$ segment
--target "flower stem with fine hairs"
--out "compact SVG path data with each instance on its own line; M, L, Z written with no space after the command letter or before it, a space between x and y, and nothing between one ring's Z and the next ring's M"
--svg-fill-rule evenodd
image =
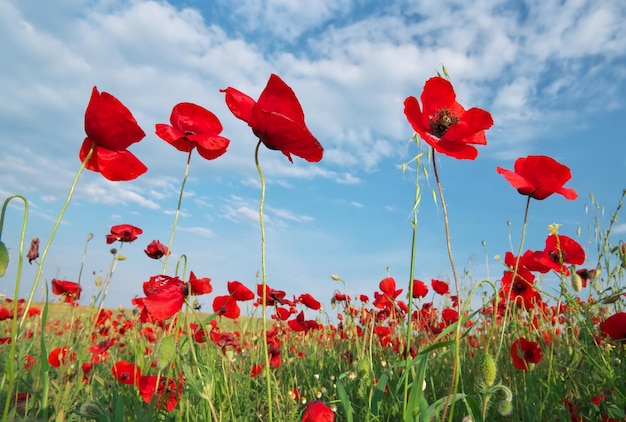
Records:
M459 282L451 248L450 232L447 211L446 203L444 198L436 163L436 154L433 147L432 152L433 169L436 181L438 191L441 202L446 236L446 243L449 260L451 265L457 298L457 310L458 316L455 334L454 365L453 363L451 382L448 394L443 409L441 421L445 421L449 406L450 421L452 419L455 402L454 398L458 389L460 358L460 352L461 322L462 318L461 307L461 300Z
M162 274L166 273L169 256L170 255L179 216L181 207L184 189L188 175L189 171L191 156L193 149L192 147L189 152L187 159L184 176L182 182L177 205L174 221L170 238L168 245L168 252L164 258L163 269Z
M263 211L265 196L265 180L259 163L258 156L259 149L262 142L260 139L255 150L255 163L261 182L261 194L259 212L261 235L261 260L262 294L262 328L263 350L265 358L265 370L267 391L268 411L268 421L272 422L272 383L270 370L269 351L267 343L267 321L266 317L267 299L267 294L266 290L267 286L266 271L265 248L265 233L264 226Z

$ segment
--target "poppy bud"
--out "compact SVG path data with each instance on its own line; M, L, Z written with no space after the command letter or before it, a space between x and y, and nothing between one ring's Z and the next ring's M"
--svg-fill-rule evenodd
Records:
M8 250L5 245L1 240L0 242L0 278L4 275L9 262L9 257Z
M571 274L571 280L572 288L573 288L575 292L579 292L582 290L582 286L583 282L581 277L577 273L572 271Z
M489 353L485 353L482 360L480 369L481 371L481 378L480 380L483 385L489 387L493 385L496 379L497 369L496 364L493 358Z
M97 287L100 287L102 284L102 276L100 275L98 275L95 280L94 283Z
M29 264L31 264L33 260L37 259L39 256L39 250L38 252L39 244L39 238L35 237L31 240L31 242L28 253L27 252L27 257L29 261Z
M342 279L337 275L333 274L329 277L335 281L339 281Z
M502 400L498 405L497 410L500 415L506 417L511 415L512 413L512 404L511 402L507 400Z

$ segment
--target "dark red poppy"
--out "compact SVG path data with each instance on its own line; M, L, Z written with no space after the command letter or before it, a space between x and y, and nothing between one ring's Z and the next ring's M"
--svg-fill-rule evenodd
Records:
M169 255L168 247L157 240L153 240L153 241L149 243L147 247L144 251L149 258L155 259L159 259L166 255Z
M141 375L140 370L134 363L125 361L126 360L121 360L112 365L112 373L115 378L120 382L129 385L134 385L137 378Z
M440 280L432 279L431 281L431 285L434 291L439 294L441 295L445 295L450 293L449 287L448 283L445 282Z
M273 306L277 303L282 305L289 304L289 300L285 299L286 295L285 291L273 289L266 285L265 288L265 300L267 306ZM262 304L263 298L263 293L264 293L262 284L257 284L257 296L258 294L257 302L259 305Z
M415 279L417 280L413 280L413 298L422 298L426 296L428 292L428 288L426 284L422 281Z
M145 310L153 320L162 321L176 314L181 309L188 292L188 285L182 281L177 277L172 277L164 275L158 275L150 278L149 281L143 283L143 288L146 298L135 298L134 303L143 306Z
M308 403L301 422L335 422L335 414L332 409L323 402L319 401L312 401Z
M459 159L468 159L472 160L477 157L478 151L473 145L487 145L485 131L493 125L493 120L489 112L478 108L472 108L466 111L456 100L456 96L452 84L446 79L439 77L433 77L426 82L421 96L422 108L416 98L411 96L404 100L404 113L415 132L438 152Z
M27 254L27 259L29 260L29 264L31 264L33 260L36 260L39 256L39 242L40 242L38 237L34 237L31 241L28 253Z
M296 318L288 321L289 327L294 331L300 332L301 331L308 332L311 330L315 330L321 328L321 325L314 320L306 320L303 310L296 316Z
M229 293L235 300L240 301L246 301L254 299L254 293L248 288L239 281L227 281L227 288Z
M259 97L258 101L254 101L251 97L231 87L222 90L226 95L226 104L234 115L249 124L254 134L270 149L281 151L292 162L291 153L310 162L319 162L323 155L323 148L307 127L305 123L303 110L293 90L277 75L272 73L265 88Z
M184 102L177 104L173 109L170 118L171 125L161 124L156 124L156 133L159 137L172 145L180 151L189 152L195 147L200 155L207 160L211 160L217 158L225 153L230 142L227 138L219 136L223 128L218 118L212 112L196 104Z
M197 278L191 270L189 279L190 291L190 295L197 295L208 294L212 292L211 278Z
M155 393L157 396L155 406L160 409L166 410L171 413L175 408L182 393L182 380L176 380L172 378L138 375L136 385L145 403L151 403Z
M513 187L517 189L519 193L539 200L543 200L555 193L563 195L566 199L573 200L578 196L575 190L563 186L571 177L571 172L568 167L547 156L531 156L524 158L518 158L514 165L514 171L507 170L500 167L496 168L497 172L505 177Z
M137 239L137 236L143 233L143 229L127 224L123 224L119 225L113 226L110 228L111 233L106 235L106 240L107 244L111 244L116 241L125 242L129 243Z
M82 288L80 284L74 282L62 280L52 279L51 282L52 290L53 294L58 295L64 295L64 302L73 304L80 299Z
M510 351L514 366L519 370L528 371L529 367L529 364L536 364L542 359L542 350L537 342L527 341L525 338L521 337L512 344Z
M620 341L626 345L626 312L618 312L608 318L603 322L599 326L600 330L603 334L608 335L612 339L616 341Z
M79 154L80 161L84 161L90 149L95 144L94 152L86 164L86 168L100 173L109 180L118 181L133 180L147 171L147 167L131 153L126 149L132 144L139 141L145 137L145 133L139 126L129 110L115 97L105 92L99 93L95 86L85 113L85 131L87 135L81 147Z
M303 293L305 294L301 294L298 298L298 302L302 303L309 308L313 310L319 310L321 307L321 303L314 298L313 297L313 296L307 293Z
M212 305L213 309L218 315L223 316L227 318L235 319L240 316L240 309L234 297L230 295L224 295L222 296L217 296L215 297Z

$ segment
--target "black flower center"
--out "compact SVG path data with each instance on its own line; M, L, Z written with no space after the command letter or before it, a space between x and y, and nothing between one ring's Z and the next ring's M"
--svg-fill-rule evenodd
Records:
M439 138L441 138L446 132L448 128L459 122L459 117L452 113L452 111L447 108L443 108L438 110L432 117L430 121L431 134Z
M556 263L563 263L565 260L565 255L566 255L565 251L560 251L550 250L548 254L551 260Z

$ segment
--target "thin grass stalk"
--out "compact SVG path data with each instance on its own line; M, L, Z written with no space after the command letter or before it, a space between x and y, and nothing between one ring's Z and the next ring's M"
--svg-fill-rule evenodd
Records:
M408 372L410 368L412 358L410 352L412 333L413 289L414 289L413 282L415 270L415 263L418 219L417 218L418 208L421 201L421 186L419 182L419 176L421 168L421 151L419 151L419 138L415 135L413 137L418 148L418 153L415 158L416 165L415 182L415 193L414 202L412 210L412 218L411 222L412 228L412 235L410 261L409 276L409 285L407 318L405 338L405 373L403 391L403 406L402 410L403 418L406 418L409 393L409 379Z
M272 405L272 383L270 370L269 349L267 343L267 325L266 312L267 306L266 289L267 285L266 270L265 235L263 213L266 186L264 176L259 163L258 154L262 141L260 139L255 149L255 163L261 182L261 195L259 209L259 213L261 236L261 267L262 301L262 329L263 349L265 361L265 374L267 390L268 420L272 422L273 420Z
M162 274L166 274L167 266L172 247L175 234L180 213L182 201L184 190L185 185L188 177L191 157L193 149L192 147L188 154L185 170L179 194L178 201L171 233L170 238L168 245L168 252L165 256L163 266Z
M8 368L6 368L6 375L8 379L8 384L7 395L3 415L3 422L7 420L10 402L12 397L12 391L15 379L14 367L18 333L17 318L18 320L18 300L20 287L21 275L23 264L23 254L28 216L28 202L26 198L21 195L15 194L5 199L0 216L0 240L4 222L5 212L9 202L14 198L18 198L22 200L24 204L24 210L22 226L19 245L18 261L14 294L13 309L13 315L11 329L11 342L9 356Z
M42 274L45 260L58 228L71 200L78 181L87 163L90 159L95 149L96 144L94 142L77 172L70 188L68 195L54 224L51 233L45 246L41 254L39 265L24 311L24 313L20 321L20 329L22 328L27 316L33 300L34 294Z

